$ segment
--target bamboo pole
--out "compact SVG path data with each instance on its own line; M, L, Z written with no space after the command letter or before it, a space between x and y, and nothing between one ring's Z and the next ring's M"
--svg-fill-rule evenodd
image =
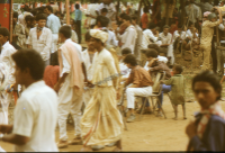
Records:
M12 44L13 36L13 0L9 1L11 2L10 5L10 41Z
M70 13L69 4L70 4L69 0L66 0L66 24L69 25L70 25Z

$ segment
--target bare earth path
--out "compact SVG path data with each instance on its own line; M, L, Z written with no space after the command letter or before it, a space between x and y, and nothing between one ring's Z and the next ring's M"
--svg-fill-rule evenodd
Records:
M176 121L172 119L174 114L173 115L173 110L171 105L167 96L165 96L163 107L166 113L167 119L155 117L153 114L149 115L144 115L141 120L137 120L133 123L126 124L128 125L128 131L124 131L122 140L123 146L123 151L185 151L188 141L187 137L185 133L185 128L191 118L193 118L193 113L200 109L197 103L198 102L186 103L187 113L188 120L182 120L182 112L180 106L179 113L179 119ZM72 151L79 151L83 146L80 145L76 146L70 146L64 149L60 149L61 152ZM7 151L13 151L13 145L0 142L0 145ZM70 125L68 128L69 139L73 139L73 133L74 131L72 126ZM107 147L100 151L109 151L113 150L113 147ZM222 101L221 103L224 111L225 109L225 102ZM56 140L58 140L58 130L56 130Z

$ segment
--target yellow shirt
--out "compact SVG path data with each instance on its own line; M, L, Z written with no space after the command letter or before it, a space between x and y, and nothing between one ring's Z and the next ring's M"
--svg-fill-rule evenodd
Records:
M202 45L212 46L211 45L214 33L214 27L218 26L220 23L219 21L213 22L212 22L208 20L207 20L203 22L202 29L201 44Z

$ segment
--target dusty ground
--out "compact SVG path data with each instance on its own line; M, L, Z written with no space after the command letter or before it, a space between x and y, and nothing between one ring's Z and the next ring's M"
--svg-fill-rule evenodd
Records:
M128 128L128 131L124 131L123 136L122 142L124 151L185 151L188 141L187 137L185 133L185 128L189 121L193 117L193 113L199 110L199 105L195 102L190 103L186 103L187 113L188 120L182 120L182 112L180 106L179 113L179 119L175 121L172 119L174 116L172 107L170 102L167 96L165 96L165 100L163 106L167 116L167 119L155 117L155 114L148 115L144 115L142 119L137 119L135 122L127 124ZM75 146L72 145L67 148L59 150L62 152L71 151L79 151L82 147L81 145ZM0 145L7 151L13 151L13 145L7 144L0 141ZM72 139L74 131L72 126L70 124L68 127L68 134L70 139ZM107 147L100 151L111 151L114 147ZM225 110L225 102L222 101L221 103L224 110ZM58 130L56 130L56 142L58 139Z

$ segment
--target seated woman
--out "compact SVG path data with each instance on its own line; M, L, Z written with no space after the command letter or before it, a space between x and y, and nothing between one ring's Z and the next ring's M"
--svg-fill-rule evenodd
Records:
M197 75L193 78L192 87L195 97L198 102L200 106L200 112L195 115L196 119L189 124L186 128L186 134L188 135L189 139L188 151L204 151L221 152L225 152L225 114L220 105L219 101L221 97L222 91L222 87L219 79L213 72L209 71L204 71Z
M148 61L149 61L148 68L149 68L149 72L151 75L152 76L156 73L161 71L165 71L166 73L165 80L167 80L171 78L171 73L169 67L163 62L159 61L157 57L158 55L156 51L154 50L150 50L146 52L146 56ZM162 106L163 98L163 93L166 92L170 92L171 90L171 85L168 85L162 84L162 92L160 96L159 95L159 99L161 103ZM158 115L156 116L162 116L161 108L162 107L158 106L159 110L158 111Z

